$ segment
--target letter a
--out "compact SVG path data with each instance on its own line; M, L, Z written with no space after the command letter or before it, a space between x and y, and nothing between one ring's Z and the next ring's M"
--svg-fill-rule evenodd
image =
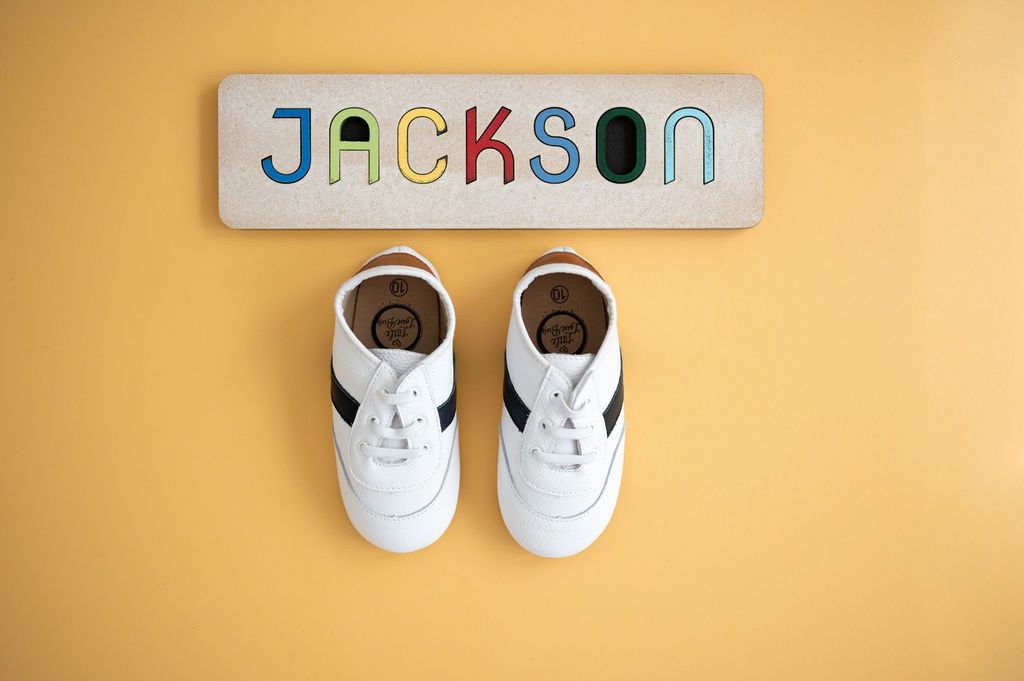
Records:
M379 180L379 129L378 122L371 113L361 108L354 107L341 110L333 118L330 124L330 154L329 185L340 181L340 171L341 151L366 151L368 155L368 183L373 184ZM344 123L350 119L358 119L363 125L351 126L355 128L366 128L354 134L345 129ZM357 134L368 138L364 140L342 139L343 136L353 137Z

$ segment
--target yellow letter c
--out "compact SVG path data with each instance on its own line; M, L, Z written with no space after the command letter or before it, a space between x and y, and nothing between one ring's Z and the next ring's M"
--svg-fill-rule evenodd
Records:
M408 158L408 147L409 127L413 120L424 117L433 123L439 136L447 131L446 122L441 114L433 109L425 107L418 107L410 110L403 115L398 124L398 163L401 173L412 182L423 184L432 183L441 177L447 168L447 154L437 160L432 170L425 174L418 173L411 168Z

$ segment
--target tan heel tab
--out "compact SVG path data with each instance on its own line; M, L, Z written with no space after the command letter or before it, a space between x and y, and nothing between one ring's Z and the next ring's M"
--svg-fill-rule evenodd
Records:
M376 267L387 266L401 266L418 268L427 272L433 275L433 272L427 264L415 256L407 253L397 252L380 255L370 260L357 271L360 272Z
M551 264L563 264L576 265L584 268L594 273L603 280L603 278L593 265L581 257L573 253L565 252L552 252L541 256L528 266L526 270L527 273L538 267Z

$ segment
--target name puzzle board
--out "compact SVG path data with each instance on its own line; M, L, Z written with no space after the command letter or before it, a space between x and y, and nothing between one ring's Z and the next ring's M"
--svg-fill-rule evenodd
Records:
M759 223L763 213L763 89L757 77L748 74L500 75L467 74L453 75L373 74L298 75L233 74L219 86L219 202L221 219L230 227L250 229L361 228L745 228Z

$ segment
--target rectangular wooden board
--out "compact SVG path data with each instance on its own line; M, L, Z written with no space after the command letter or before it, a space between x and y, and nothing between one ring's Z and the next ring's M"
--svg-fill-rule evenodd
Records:
M759 223L763 213L763 89L757 77L745 74L493 75L419 75L411 74L265 75L228 75L219 87L219 201L221 218L229 227L257 229L347 228L745 228Z

